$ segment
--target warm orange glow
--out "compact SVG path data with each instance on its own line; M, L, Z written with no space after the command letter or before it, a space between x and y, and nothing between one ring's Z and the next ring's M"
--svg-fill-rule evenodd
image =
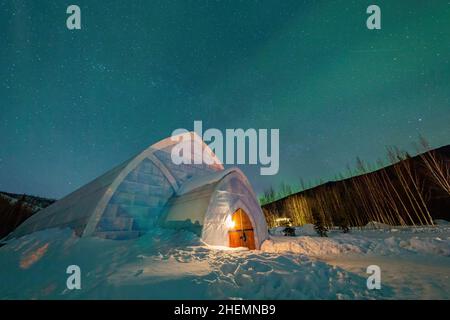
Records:
M226 219L226 222L225 222L228 229L233 229L235 226L235 222L232 218L231 215L228 215Z
M23 257L22 258L20 262L20 268L25 269L29 268L30 266L42 258L48 249L49 243L47 243L34 251L33 251L29 253Z
M254 230L253 226L249 217L245 211L239 208L239 209L235 211L231 217L229 215L227 218L227 226L230 228L228 232L229 236L229 246L233 248L240 247L246 247L251 250L255 249L255 243Z

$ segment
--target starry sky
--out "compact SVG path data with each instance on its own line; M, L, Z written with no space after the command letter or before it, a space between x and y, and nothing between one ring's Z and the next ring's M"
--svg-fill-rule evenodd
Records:
M97 1L0 0L0 190L59 198L71 192L179 128L193 129L193 120L202 120L204 128L280 128L280 172L275 176L259 176L259 167L242 166L258 194L270 185L276 186L283 182L297 184L300 178L306 181L329 180L353 164L357 156L370 163L385 157L385 146L392 145L414 152L413 144L421 134L435 147L450 143L450 1L352 1L250 0L209 1L205 0ZM381 7L382 30L366 29L366 8L373 3ZM71 4L79 4L82 14L82 30L68 30L66 8Z

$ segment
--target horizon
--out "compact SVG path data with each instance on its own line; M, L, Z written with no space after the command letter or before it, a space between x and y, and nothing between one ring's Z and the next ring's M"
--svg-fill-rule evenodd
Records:
M291 188L295 188L291 194L282 196L273 201L276 201L293 194L316 188L330 182L339 182L369 173L375 172L384 168L388 167L401 161L392 162L388 159L383 159L387 162L383 162L381 166L378 163L368 163L363 160L366 165L371 167L367 172L360 173L352 171L352 175L348 175L348 170L345 171L345 173L341 172L336 173L333 178L327 180L303 181L306 187L303 190L301 185L297 184L288 184L282 181L279 185L269 185L266 189L256 193L258 200L263 196L265 191L271 188L275 193L279 192L280 187L283 184ZM9 194L30 196L40 198L57 201L74 192L80 188L96 179L122 163L128 161L129 159L120 162L111 168L90 180L83 185L58 198L50 197L45 196L45 195L11 192L7 190L0 190L0 193ZM402 152L406 152L410 157L415 157L425 153L447 147L450 147L450 143L425 150L416 150L413 154L404 150L398 150ZM236 167L234 166L226 166L225 169L231 167ZM347 169L355 169L355 168L348 167ZM375 168L371 166L374 164Z

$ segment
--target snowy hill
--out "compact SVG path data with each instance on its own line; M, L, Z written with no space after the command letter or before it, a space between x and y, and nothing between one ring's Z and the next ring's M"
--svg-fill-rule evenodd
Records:
M19 200L21 200L25 202L25 204L29 206L35 212L36 212L41 209L45 208L55 202L57 200L42 197L24 194L19 194L4 192L0 191L0 197L2 197L8 199L13 203L14 203Z
M8 234L24 221L38 211L52 204L55 200L28 195L22 195L4 192L0 192L0 239Z
M358 158L355 171L349 170L347 179L343 177L312 188L288 195L283 198L269 202L263 199L263 211L269 224L275 227L274 221L280 218L290 218L296 226L308 223L313 223L313 211L318 212L324 216L325 224L331 226L345 222L353 226L362 226L371 221L392 225L425 225L432 224L432 219L441 219L450 220L450 149L448 145L413 156L395 149L388 149L388 158L391 164L386 166L378 163L376 170ZM273 198L273 190L267 194L269 199Z

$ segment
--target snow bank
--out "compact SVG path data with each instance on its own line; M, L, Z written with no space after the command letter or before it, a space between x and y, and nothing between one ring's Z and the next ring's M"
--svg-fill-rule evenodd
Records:
M375 221L371 221L365 225L364 228L365 229L390 229L393 227L387 224L382 223Z
M298 227L295 228L295 232L296 236L316 236L318 235L315 229L313 224L305 224L304 226Z
M345 234L339 231L331 231L328 233L329 237L320 237L315 234L311 236L288 237L278 236L271 236L269 240L265 241L260 249L266 252L274 252L278 253L287 252L302 254L315 257L325 257L330 255L353 254L376 254L380 255L417 254L435 255L448 257L450 254L450 227L446 226L436 227L400 227L394 228L390 225L388 228L374 229L353 230L349 233ZM307 234L305 231L299 234Z
M292 239L277 237L272 237L261 245L261 251L276 253L289 252L311 256L315 257L319 256L355 253L362 253L359 247L352 244L341 244L331 239L316 237L300 237Z
M438 237L426 239L421 239L418 237L414 237L410 239L406 240L395 239L394 237L391 238L385 240L388 241L392 240L394 243L398 242L399 246L408 250L420 253L428 254L445 256L450 258L450 238L442 239Z

